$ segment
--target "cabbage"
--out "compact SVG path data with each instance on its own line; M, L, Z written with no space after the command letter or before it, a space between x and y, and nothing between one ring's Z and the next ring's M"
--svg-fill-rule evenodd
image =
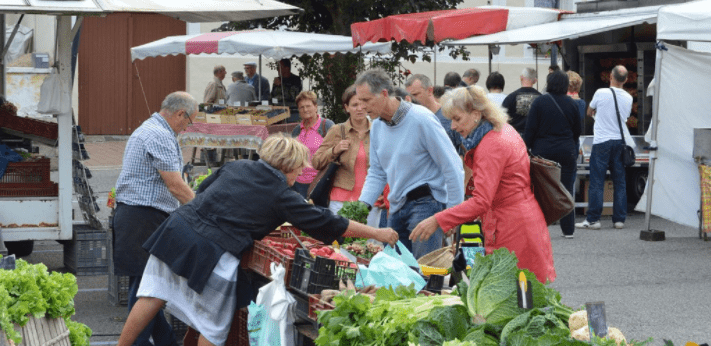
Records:
M518 261L515 255L510 253L506 248L501 248L494 251L491 255L485 256L477 255L470 273L470 281L468 289L466 306L475 324L487 323L491 325L503 327L507 322L524 312L518 307L517 296L516 278L519 270L516 265Z

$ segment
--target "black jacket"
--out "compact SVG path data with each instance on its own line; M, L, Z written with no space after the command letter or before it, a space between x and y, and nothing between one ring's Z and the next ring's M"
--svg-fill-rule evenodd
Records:
M568 96L564 94L557 95L548 94L535 98L530 108L523 138L527 146L534 155L563 155L568 154L578 156L579 137L581 133L581 120L578 105ZM561 109L559 111L555 101Z

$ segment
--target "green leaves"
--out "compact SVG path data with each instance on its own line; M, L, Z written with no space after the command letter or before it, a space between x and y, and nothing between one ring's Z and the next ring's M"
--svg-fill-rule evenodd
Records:
M480 316L488 323L502 326L522 312L518 307L516 291L517 258L506 249L502 248L485 257L477 253L476 262L471 271L470 282L467 294L467 307L471 317Z
M348 201L343 203L343 207L338 211L338 215L339 215L348 219L356 221L363 224L367 224L367 218L370 211L364 203L359 201Z

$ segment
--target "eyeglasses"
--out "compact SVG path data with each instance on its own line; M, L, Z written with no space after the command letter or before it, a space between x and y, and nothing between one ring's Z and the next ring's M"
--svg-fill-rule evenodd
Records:
M186 111L184 111L184 115L188 120L189 122L188 126L192 126L193 124L193 123L190 117Z

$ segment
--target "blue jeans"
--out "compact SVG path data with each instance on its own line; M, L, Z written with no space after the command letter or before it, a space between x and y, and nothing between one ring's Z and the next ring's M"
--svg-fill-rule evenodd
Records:
M622 160L622 154L625 144L623 140L611 140L602 143L593 145L590 160L590 166L589 207L587 214L587 221L592 223L600 220L603 204L603 196L605 175L607 170L610 169L614 189L612 222L625 222L627 209L625 169Z
M139 335L133 344L133 346L156 346L178 346L176 338L170 325L166 320L162 308ZM136 295L141 282L141 276L129 276L129 286L128 307L129 313L138 299ZM149 339L152 335L153 343L151 343Z
M389 226L398 232L400 241L404 244L406 248L412 252L413 256L417 259L433 251L441 248L444 235L442 230L438 228L437 230L428 240L419 242L411 242L409 238L411 231L416 227L418 223L440 211L445 209L445 204L439 202L430 195L414 200L408 200L401 209L396 212L391 214L388 220Z

